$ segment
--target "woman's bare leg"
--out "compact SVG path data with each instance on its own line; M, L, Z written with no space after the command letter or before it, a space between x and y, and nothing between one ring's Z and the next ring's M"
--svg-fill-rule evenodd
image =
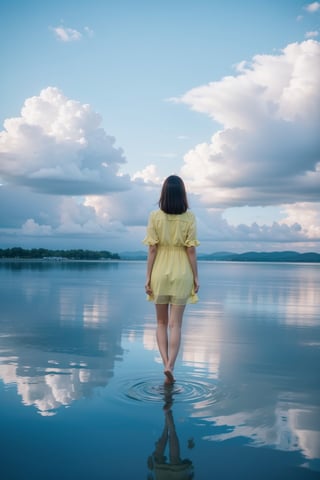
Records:
M168 326L168 304L155 304L156 309L157 323L156 337L159 350L164 366L168 365L168 330L167 332Z
M181 341L181 331L183 315L185 309L185 305L171 305L170 309L169 322L168 324L169 328L169 332L168 361L165 367L172 372L174 368L175 362L178 355Z

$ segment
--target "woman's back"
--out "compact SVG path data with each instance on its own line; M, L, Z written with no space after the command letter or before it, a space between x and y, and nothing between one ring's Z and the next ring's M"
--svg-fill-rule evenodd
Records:
M150 213L150 215L146 239L148 244L158 244L159 247L168 246L180 247L195 246L199 243L196 238L196 227L194 214L190 211L180 214L168 214L159 209Z

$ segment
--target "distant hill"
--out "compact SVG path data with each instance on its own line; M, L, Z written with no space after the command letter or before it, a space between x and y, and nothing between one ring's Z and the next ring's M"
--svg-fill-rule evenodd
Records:
M125 252L121 252L119 255L122 261L123 260L146 260L147 258L147 251L129 251Z
M312 252L304 253L300 253L293 251L286 251L264 252L256 252L252 251L239 254L237 253L220 252L209 254L200 254L198 257L199 260L224 261L251 262L290 262L294 263L298 262L311 263L320 263L320 254Z
M304 253L300 253L293 251L258 252L251 251L253 252L238 253L230 252L217 252L209 254L204 254L202 253L198 254L198 261L214 261L259 262L289 262L294 263L298 262L305 263L320 263L320 254L312 252ZM119 254L122 260L147 260L147 251L137 251L135 252L123 252Z

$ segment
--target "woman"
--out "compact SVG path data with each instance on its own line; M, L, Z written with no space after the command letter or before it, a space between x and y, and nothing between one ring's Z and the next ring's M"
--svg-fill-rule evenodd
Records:
M189 209L185 187L181 178L175 175L171 175L164 182L159 201L159 209L150 213L146 236L143 243L149 246L145 289L147 294L147 299L155 303L157 322L157 330L156 335L158 346L162 358L167 384L175 381L173 373L175 363L179 350L181 338L181 330L183 314L187 303L194 303L198 301L197 293L199 289L196 253L195 247L199 245L196 235L196 223L194 214Z

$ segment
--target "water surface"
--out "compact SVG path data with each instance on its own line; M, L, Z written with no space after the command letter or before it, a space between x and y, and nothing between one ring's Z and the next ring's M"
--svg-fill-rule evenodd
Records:
M199 262L200 282L199 304L187 306L184 320L182 344L175 371L177 380L173 387L164 387L161 362L155 340L154 306L144 300L145 262L1 262L0 267L0 426L0 474L2 480L101 479L121 480L130 478L165 479L311 479L320 477L320 391L319 376L320 354L320 269L318 265Z

